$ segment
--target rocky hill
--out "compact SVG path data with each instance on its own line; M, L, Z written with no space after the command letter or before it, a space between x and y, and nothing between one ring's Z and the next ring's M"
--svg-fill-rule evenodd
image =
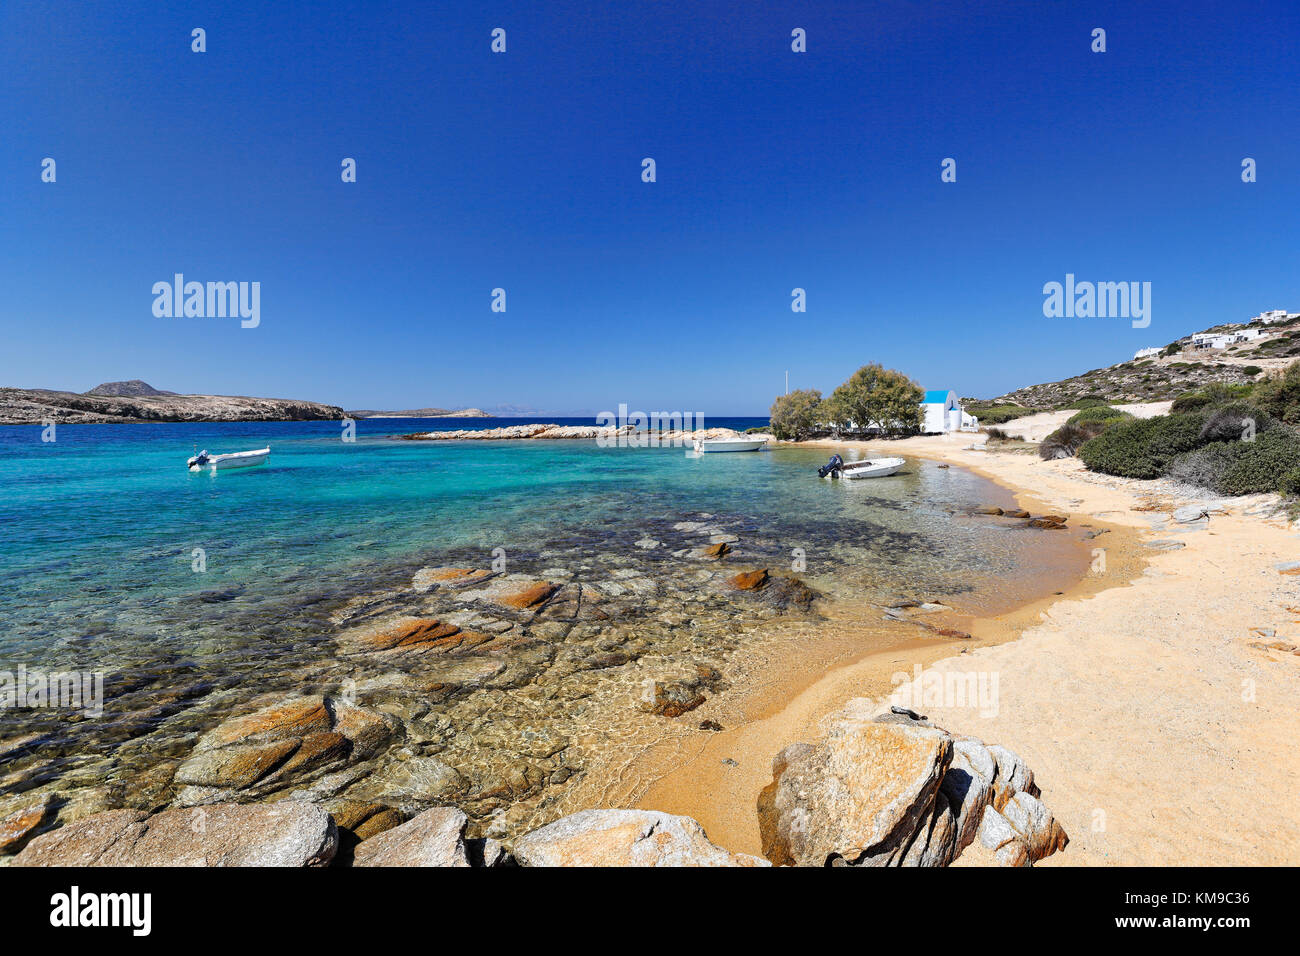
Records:
M1300 356L1300 317L1285 323L1263 326L1256 324L1226 324L1207 329L1206 333L1229 333L1257 329L1264 335L1251 341L1235 343L1223 348L1197 348L1190 334L1167 344L1157 355L1128 360L1105 368L1095 369L1065 380L1020 388L990 401L989 405L1019 405L1034 409L1050 409L1066 407L1082 398L1097 398L1112 402L1150 402L1170 400L1212 382L1250 383L1269 371L1286 367Z
M104 383L84 393L89 396L114 397L170 396L177 393L155 389L144 381L136 379L127 381Z
M161 422L341 420L343 412L340 407L307 401L229 396L172 394L150 389L150 393L124 396L35 389L0 388L0 424L39 424L49 421L72 424ZM121 385L150 387L141 382L109 383L99 389Z

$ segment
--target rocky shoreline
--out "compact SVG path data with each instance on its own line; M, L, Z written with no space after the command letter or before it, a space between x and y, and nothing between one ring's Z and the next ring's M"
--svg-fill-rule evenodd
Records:
M1066 847L1069 838L1042 801L1032 771L1012 751L944 731L919 714L899 708L871 718L858 715L850 704L822 742L793 744L776 759L772 781L756 805L767 858L731 852L712 843L694 819L649 810L591 809L566 816L508 842L467 836L468 816L453 806L436 806L409 815L382 803L319 803L297 794L269 805L222 803L150 813L126 809L107 811L47 832L40 812L0 820L0 846L20 849L11 866L384 866L388 867L613 866L946 866L968 854L989 865L1028 866ZM307 742L338 716L307 698L282 711L279 726L305 732L298 749L320 754L324 741ZM239 741L258 725L246 722L226 727L225 736ZM362 735L364 723L345 716L343 722Z

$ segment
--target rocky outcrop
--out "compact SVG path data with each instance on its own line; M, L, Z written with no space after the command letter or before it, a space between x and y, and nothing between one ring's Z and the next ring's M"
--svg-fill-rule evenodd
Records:
M587 810L563 818L526 835L516 842L513 851L514 861L523 866L622 866L645 867L674 866L768 866L768 861L749 855L730 852L714 845L698 822L688 817L647 810Z
M59 423L91 423L338 420L344 418L341 407L306 401L235 396L157 394L108 395L75 393L35 389L0 388L0 424L40 424L47 421Z
M326 866L335 855L338 839L336 826L327 811L304 801L288 800L264 805L225 804L196 808L171 809L151 816L136 810L112 810L94 815L34 838L14 860L14 866Z
M239 794L243 797L259 797L291 785L298 786L376 754L393 738L395 721L390 717L355 706L342 699L311 696L292 698L250 714L228 720L201 738L188 759L176 770L175 783L181 787L176 801L183 806L220 802Z
M1003 747L987 747L974 737L955 737L914 714L901 712L874 719L846 715L832 724L825 740L817 745L798 743L784 749L774 762L773 781L759 796L758 811L764 854L775 863L791 865L947 866L977 839L1002 865L1028 865L1066 846L1068 838L1041 801L1030 770L1013 752Z
M353 854L353 866L367 867L380 866L425 867L470 867L464 835L468 820L464 813L450 806L427 809L408 822L365 840L357 846Z

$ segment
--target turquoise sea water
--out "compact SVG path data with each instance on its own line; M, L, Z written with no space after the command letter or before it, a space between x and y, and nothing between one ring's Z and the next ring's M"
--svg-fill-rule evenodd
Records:
M333 634L329 615L351 598L408 585L415 570L426 565L489 566L496 548L504 549L513 570L539 575L548 567L586 565L589 580L634 563L652 573L657 562L682 562L664 549L638 549L637 540L682 537L673 524L708 516L778 570L801 548L809 580L826 594L878 600L900 595L943 600L974 611L1043 570L1042 534L965 514L974 504L1012 504L1010 494L971 473L916 460L894 478L854 482L821 481L815 475L826 451L786 447L754 454L692 456L680 448L600 448L593 442L409 442L392 437L403 432L506 424L442 419L359 421L356 442L343 443L338 422L59 426L55 442L42 442L40 427L0 427L0 666L103 671L109 711L115 697L133 695L132 713L184 679L250 693L284 687L293 664L312 661ZM184 464L196 446L217 453L268 446L273 450L267 465L234 472L190 474ZM24 730L22 713L0 713L0 738ZM746 427L760 420L716 420L708 424ZM207 570L195 571L196 548L203 552Z

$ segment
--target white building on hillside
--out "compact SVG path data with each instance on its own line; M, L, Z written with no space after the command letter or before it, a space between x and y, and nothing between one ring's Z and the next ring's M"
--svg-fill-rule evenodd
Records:
M1271 310L1260 313L1249 321L1264 324L1273 324L1287 321L1294 318L1300 317L1300 313L1289 313L1284 310Z
M1161 347L1151 347L1138 350L1134 356L1134 361L1157 356L1163 351Z
M978 431L978 419L964 411L955 392L951 390L931 390L925 392L921 405L922 413L922 432L929 434L939 434L957 431Z
M1240 330L1229 332L1213 333L1207 332L1197 333L1192 336L1192 344L1195 349L1222 349L1238 343L1252 340L1261 337L1263 333L1257 330Z

